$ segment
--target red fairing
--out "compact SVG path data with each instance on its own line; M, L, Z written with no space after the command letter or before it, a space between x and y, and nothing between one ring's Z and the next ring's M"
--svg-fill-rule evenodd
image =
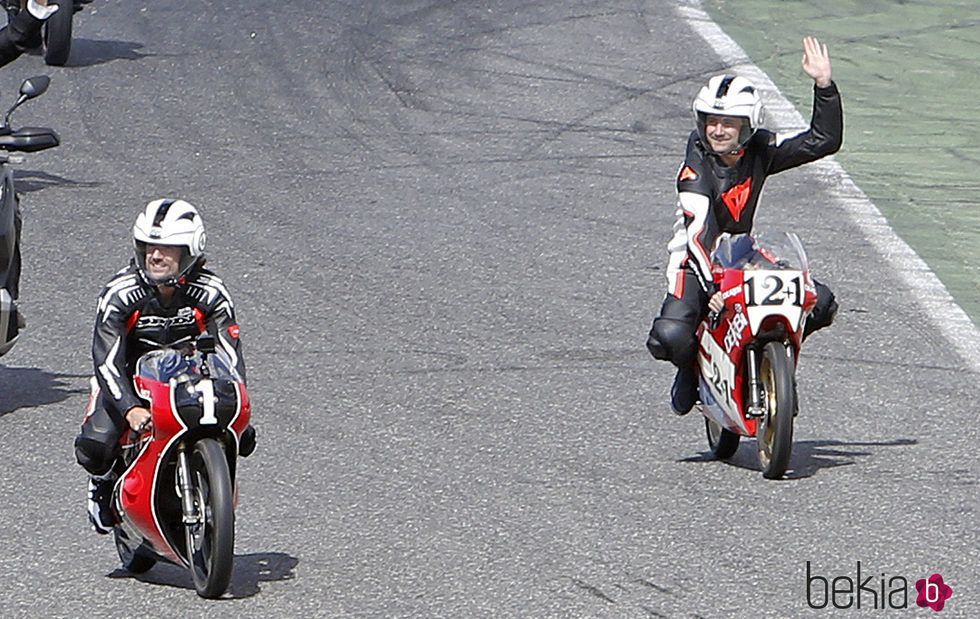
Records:
M250 422L250 400L245 385L239 383L237 386L240 404L240 411L238 415L231 425L232 428L239 439Z
M189 429L177 414L175 408L175 394L170 384L176 384L178 389L188 389L189 383L162 382L138 374L133 381L141 398L150 402L152 425L151 436L142 436L142 450L130 467L122 475L117 486L117 508L128 527L136 529L156 553L179 565L186 565L182 550L171 546L163 529L174 525L158 521L161 515L156 512L158 500L166 500L166 493L173 492L174 477L174 445L185 436ZM250 401L244 384L235 382L234 388L237 395L238 407L228 426L239 440L250 422ZM125 432L122 441L124 447L130 445L131 432ZM233 476L234 503L237 504L237 485ZM163 470L169 470L170 479L164 476Z
M716 280L725 305L722 311L722 318L716 329L711 330L711 336L718 344L720 348L735 365L734 384L731 388L732 400L736 402L745 402L745 353L744 348L754 339L746 311L744 285L744 272L739 269L720 268L716 275ZM756 430L756 420L751 418L742 418L747 432L754 434Z
M152 430L154 439L158 441L172 437L182 431L184 427L175 416L171 404L171 388L168 384L137 376L135 382L141 396L151 402Z
M734 303L740 303L744 304L744 292L743 287L744 279L744 275L741 270L731 269L725 269L721 281L721 288L726 305Z
M126 517L152 544L157 551L178 564L183 562L174 548L169 545L155 517L152 505L158 470L157 465L167 444L166 437L173 437L182 431L183 427L175 417L170 406L171 396L171 389L169 385L138 376L134 380L141 396L151 401L152 434L154 440L150 440L144 447L144 451L120 479L122 490L119 494L120 507ZM123 434L128 438L129 432Z
M790 232L759 238L735 235L721 238L712 256L712 278L718 292L712 295L696 331L697 343L698 400L695 404L706 419L705 426L712 455L727 460L737 452L740 436L754 436L764 477L775 479L781 477L789 467L793 420L799 411L795 374L802 342L803 326L818 301L815 287L808 271L808 261L799 237ZM709 307L717 307L720 298L722 311L712 311Z

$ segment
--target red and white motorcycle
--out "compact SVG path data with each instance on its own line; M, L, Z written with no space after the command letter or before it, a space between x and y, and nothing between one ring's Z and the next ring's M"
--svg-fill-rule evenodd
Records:
M700 409L705 418L709 445L716 458L727 459L736 452L741 436L756 436L759 460L766 478L779 479L788 468L792 449L794 418L798 412L795 370L799 355L805 321L816 303L817 295L810 276L805 250L796 234L777 233L754 238L743 234L723 237L712 255L714 280L723 296L724 308L718 313L711 312L697 329Z
M190 568L198 595L210 598L221 597L230 583L233 565L234 528L237 493L235 478L239 442L250 421L250 403L244 383L231 358L222 350L215 350L213 337L205 335L195 345L151 351L137 361L134 379L138 394L150 403L152 429L142 434L124 433L118 477L111 498L119 519L114 531L116 546L124 567L134 573L143 573L161 560Z

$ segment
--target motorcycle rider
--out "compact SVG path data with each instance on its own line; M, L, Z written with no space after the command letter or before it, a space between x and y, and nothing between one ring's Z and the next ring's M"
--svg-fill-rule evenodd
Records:
M237 369L244 379L245 370L233 304L222 280L204 266L205 229L197 208L184 200L159 199L149 202L138 216L132 231L135 255L128 267L118 272L108 283L99 297L92 349L95 372L92 382L92 394L84 422L74 444L77 462L91 474L89 486L89 516L94 529L101 534L111 531L116 519L111 509L110 500L114 477L112 467L119 453L119 438L127 427L139 432L148 429L151 419L150 412L135 391L132 379L136 360L146 352L193 339L205 331L215 336L217 344L235 360ZM240 455L249 456L255 447L255 430L251 426L243 433L239 448Z
M692 105L697 126L688 139L686 157L677 177L678 208L673 237L668 244L669 259L666 273L669 287L659 315L655 318L646 344L654 358L671 361L678 369L671 391L671 407L678 416L689 412L697 399L696 328L710 306L717 310L721 300L714 286L709 255L721 233L750 233L757 202L767 176L822 158L839 150L844 136L840 95L833 81L828 47L811 35L803 39L802 68L814 81L814 101L810 128L781 142L772 132L759 128L763 118L763 103L756 88L744 76L716 75L698 93ZM803 337L831 323L838 306L832 293L825 285L815 282L818 301L806 324Z
M0 30L0 67L14 60L27 50L35 46L34 43L39 40L41 28L44 22L59 9L58 5L48 5L48 0L28 0L26 4L26 10L21 10L11 18L7 26Z

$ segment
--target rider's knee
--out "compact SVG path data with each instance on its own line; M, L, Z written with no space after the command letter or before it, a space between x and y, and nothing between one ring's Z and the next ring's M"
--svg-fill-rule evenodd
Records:
M655 320L647 341L648 348L655 358L670 361L679 367L686 367L694 362L697 348L694 333L697 325L681 319L665 316L660 316Z
M819 329L829 326L833 321L838 310L838 305L834 294L827 286L818 282L815 282L817 301L809 317L808 317L804 331L804 337Z
M97 410L87 418L74 442L76 461L92 475L103 475L109 471L119 452L119 443L120 431L110 415L104 410Z
M647 348L650 353L655 359L669 361L670 359L670 354L668 350L661 341L657 337L655 328L651 328L646 343Z
M670 361L679 367L687 367L694 362L697 349L695 334L700 317L698 308L688 301L667 294L659 315L654 321L647 342L648 351L657 359Z
M75 438L74 449L77 462L90 474L98 476L108 473L116 457L118 449L114 444L105 442L98 438L80 435Z

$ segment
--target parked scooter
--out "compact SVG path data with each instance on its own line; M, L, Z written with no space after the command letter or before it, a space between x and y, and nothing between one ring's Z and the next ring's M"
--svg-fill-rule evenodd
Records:
M20 247L21 218L19 211L19 199L15 191L14 178L10 165L23 162L23 156L10 153L15 152L33 152L57 146L61 142L53 129L41 127L26 127L13 131L10 126L10 114L24 102L45 92L50 82L48 76L36 76L22 82L18 99L7 111L0 129L0 357L12 348L25 324L23 317L18 313L16 302L19 295L19 283L21 266Z

